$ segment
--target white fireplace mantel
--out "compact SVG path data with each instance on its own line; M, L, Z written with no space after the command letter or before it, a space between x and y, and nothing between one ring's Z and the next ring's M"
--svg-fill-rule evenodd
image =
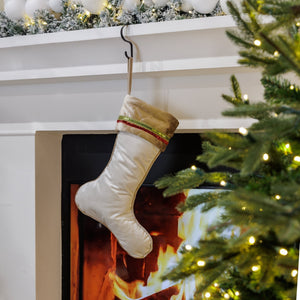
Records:
M0 111L0 135L34 135L36 131L54 130L59 131L114 130L116 118L126 91L127 64L124 51L129 51L128 44L120 39L120 27L104 28L26 36L17 36L0 39ZM134 25L128 26L125 31L127 36L134 44L133 90L132 94L160 108L167 110L177 116L180 121L179 131L205 130L218 128L233 129L251 124L250 120L235 120L222 117L220 112L228 106L221 99L220 94L229 92L229 76L233 73L240 74L241 84L246 86L246 92L257 99L261 90L259 86L259 77L257 73L238 65L237 49L226 36L225 30L236 27L231 16L219 16L196 19Z
M128 45L120 39L120 27L105 28L24 36L16 36L0 40L0 49L1 53L0 62L1 67L0 82L5 83L9 81L43 79L54 79L93 76L100 76L104 79L126 74L126 60L123 54ZM127 28L127 36L134 42L136 47L134 55L135 59L134 70L135 74L142 74L146 75L150 73L160 74L165 72L203 70L201 71L238 67L236 51L224 34L225 29L235 27L231 16L223 16L215 17L135 25Z

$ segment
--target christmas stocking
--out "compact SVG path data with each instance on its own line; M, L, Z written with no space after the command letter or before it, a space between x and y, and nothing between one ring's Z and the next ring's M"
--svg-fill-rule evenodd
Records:
M102 174L95 180L82 185L78 191L75 198L76 203L80 211L109 228L125 251L134 258L143 258L152 251L152 239L148 232L140 225L136 219L133 211L133 207L137 191L143 182L152 165L160 153L166 149L169 141L178 125L178 120L168 113L162 111L136 98L126 95L117 123L117 130L119 130L111 157L109 162Z

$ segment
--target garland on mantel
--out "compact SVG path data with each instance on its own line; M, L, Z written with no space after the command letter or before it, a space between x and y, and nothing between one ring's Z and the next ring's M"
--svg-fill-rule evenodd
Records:
M61 2L61 12L56 12L51 9L46 9L36 10L31 17L27 15L19 19L15 18L9 18L7 12L0 12L0 37L7 37L17 35L23 35L55 32L76 30L92 28L109 27L114 26L155 22L206 17L212 16L223 15L224 13L218 0L209 13L201 13L193 7L186 7L183 0L169 0L165 1L159 0L154 1L150 0L134 0L136 4L126 7L125 0L109 0L104 3L100 13L92 13L82 4L71 2L67 0ZM126 2L132 4L132 0Z

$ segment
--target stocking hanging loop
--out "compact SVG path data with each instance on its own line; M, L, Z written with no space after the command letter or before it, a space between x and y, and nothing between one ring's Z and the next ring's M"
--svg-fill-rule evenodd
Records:
M128 95L132 94L131 93L132 81L132 74L133 56L133 43L125 38L123 32L124 28L128 25L123 25L125 26L122 26L120 33L121 34L121 38L126 42L130 44L130 57L127 52L128 51L125 51L125 55L128 61L127 67L128 75Z

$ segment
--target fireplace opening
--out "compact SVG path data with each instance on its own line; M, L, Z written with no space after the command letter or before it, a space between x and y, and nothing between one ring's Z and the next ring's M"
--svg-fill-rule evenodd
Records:
M169 198L164 198L161 191L156 189L153 185L154 181L167 174L171 174L195 164L197 155L201 153L202 137L198 134L176 134L172 139L166 151L159 156L137 194L134 209L136 217L151 235L153 239L153 250L145 259L135 259L129 256L118 244L116 239L107 228L78 211L74 201L75 195L80 185L99 176L109 160L116 135L112 134L82 135L64 135L62 142L62 276L62 300L129 300L133 299L148 300L180 300L189 299L195 290L195 282L191 280L182 284L159 280L161 276L178 259L179 249L186 243L191 243L202 235L199 225L203 228L208 225L199 211L182 214L175 208L179 203L184 201L187 195L183 193ZM203 165L199 164L199 167L206 169ZM207 220L213 220L210 216Z

